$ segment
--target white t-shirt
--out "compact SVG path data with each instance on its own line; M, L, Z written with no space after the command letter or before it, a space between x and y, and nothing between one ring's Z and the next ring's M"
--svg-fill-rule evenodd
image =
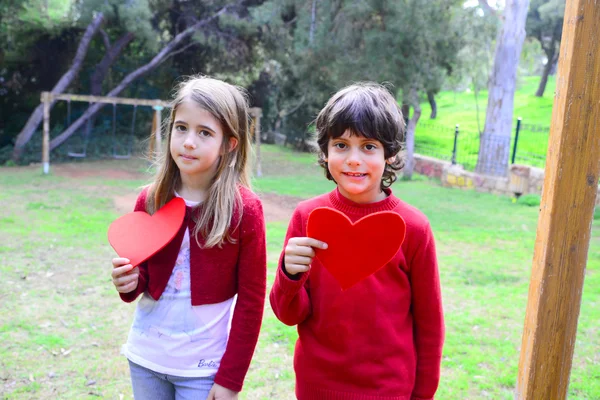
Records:
M225 350L231 325L232 310L235 304L235 296L221 303L191 306L190 273L190 232L187 228L177 260L167 285L159 300L155 301L146 291L138 302L132 326L127 341L122 350L126 357L133 362L156 372L185 377L206 377L215 375ZM186 200L186 205L193 207L199 203Z

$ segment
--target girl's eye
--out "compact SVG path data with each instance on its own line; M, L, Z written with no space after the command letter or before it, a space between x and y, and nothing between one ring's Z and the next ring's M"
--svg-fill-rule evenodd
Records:
M187 127L183 125L177 125L176 127L175 125L175 130L179 132L185 132L187 131Z
M366 144L365 147L367 150L375 150L377 148L376 145L372 144Z
M199 134L200 136L209 137L211 136L211 133L210 132L206 130L203 130L199 132Z
M345 143L339 142L334 144L334 147L340 149L345 149L346 147Z

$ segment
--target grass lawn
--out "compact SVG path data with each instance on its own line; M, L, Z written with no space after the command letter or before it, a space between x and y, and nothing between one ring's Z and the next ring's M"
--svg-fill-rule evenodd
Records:
M450 160L452 153L454 137L455 125L459 123L459 130L457 154L457 161L468 169L473 169L476 163L479 146L479 130L484 130L487 102L487 90L479 92L477 103L473 93L445 91L438 94L436 98L438 109L437 119L429 120L430 107L427 102L422 104L423 113L417 126L415 138L417 152L422 154ZM540 78L535 76L519 78L514 100L514 120L512 129L511 150L512 155L517 118L522 117L522 123L518 143L516 162L541 167L545 165L545 156L547 149L549 129L554 98L555 82L554 75L549 78L544 97L539 98L534 96ZM477 108L479 108L479 125L478 127Z
M38 167L0 168L0 275L3 280L0 293L0 398L5 399L76 399L89 398L132 399L126 360L118 353L131 324L134 305L120 302L110 280L112 250L106 241L106 230L112 221L133 204L120 205L123 199L130 199L148 179L143 162L131 160L83 163L70 167L80 175L76 177L55 173L47 177L42 176ZM420 208L430 219L437 240L447 332L438 399L513 399L538 213L538 209L504 197L439 187L437 182L418 176L414 181L394 183L394 192L406 201ZM600 399L600 334L597 322L600 318L600 221L594 221L568 399ZM292 357L296 331L276 320L267 302L264 322L257 350L242 393L241 399L294 399ZM290 211L295 201L328 191L333 187L315 165L313 156L263 145L263 177L254 180L255 190ZM272 217L267 224L270 287L287 225L286 219ZM123 171L119 179L102 178L85 171Z

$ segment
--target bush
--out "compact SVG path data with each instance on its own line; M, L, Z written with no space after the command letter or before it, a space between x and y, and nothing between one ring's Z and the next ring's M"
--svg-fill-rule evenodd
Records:
M541 196L536 194L528 194L526 195L520 196L517 201L517 204L523 205L525 206L536 207L540 205L541 201Z

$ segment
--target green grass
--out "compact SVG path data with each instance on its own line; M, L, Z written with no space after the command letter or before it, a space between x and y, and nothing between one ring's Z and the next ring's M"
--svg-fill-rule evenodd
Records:
M125 195L134 196L147 178L128 179L72 178L55 175L41 176L39 168L0 168L0 200L4 207L0 219L0 274L4 282L0 289L0 343L0 399L31 399L132 398L126 360L118 353L131 324L134 306L120 301L110 281L112 250L105 239L108 226L119 214L115 208L115 199ZM525 196L515 202L508 198L475 192L443 188L436 182L419 176L413 182L399 181L393 185L394 193L427 214L434 231L439 259L446 324L446 337L440 386L436 399L513 399L514 394L537 223L539 197ZM600 399L600 235L600 216L593 223L568 399ZM280 323L274 316L267 302L260 338L241 399L293 399L294 376L292 364L296 330ZM286 204L330 190L333 186L325 178L313 155L295 153L265 144L261 149L264 176L254 180L254 189L264 194L269 193ZM287 225L285 219L267 223L268 283L272 284ZM129 161L92 165L97 169L113 168Z
M488 90L479 92L476 103L474 93L445 91L438 94L436 98L438 109L437 119L429 120L430 106L426 102L422 104L423 113L420 120L415 134L416 152L444 159L450 160L452 153L454 137L455 125L459 123L459 130L457 154L457 161L468 169L473 169L476 163L479 146L479 130L484 130ZM512 129L511 150L512 154L517 117L522 117L522 128L519 134L516 162L534 166L543 167L545 155L547 148L549 131L545 129L541 132L535 132L531 130L532 125L543 128L549 128L551 119L555 86L555 80L553 76L549 78L544 97L540 98L534 96L540 77L520 77L514 99L514 120ZM477 121L477 105L479 109L479 127Z

